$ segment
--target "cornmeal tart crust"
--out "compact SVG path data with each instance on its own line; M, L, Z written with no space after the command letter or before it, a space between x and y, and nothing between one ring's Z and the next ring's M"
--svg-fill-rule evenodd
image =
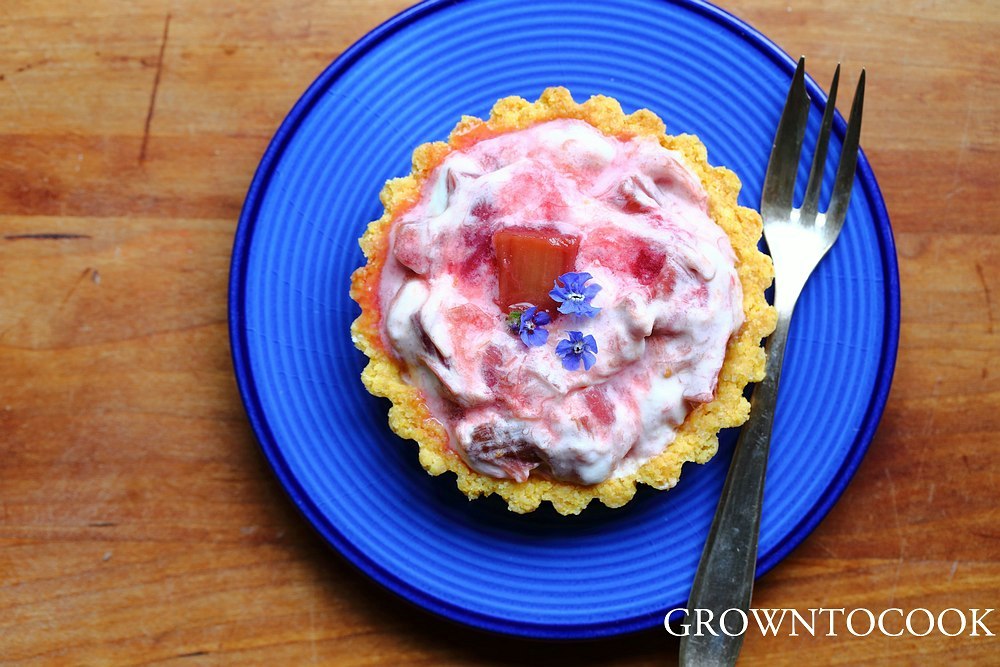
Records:
M379 196L386 212L368 227L360 242L368 263L352 274L351 295L363 311L352 326L353 342L370 360L361 377L370 393L390 399L389 423L395 434L418 442L420 463L432 476L454 471L459 489L471 499L496 493L516 512L531 512L547 499L562 514L578 514L594 498L613 508L633 498L637 482L666 490L677 483L684 462L705 463L718 451L718 430L743 424L750 414L744 386L764 377L762 339L774 329L775 315L763 296L773 277L770 259L756 248L763 227L757 212L737 205L740 182L730 170L709 166L705 147L694 135L668 136L663 122L648 109L625 115L616 100L598 95L578 105L564 88L549 88L534 104L514 96L497 101L487 121L464 116L446 142L425 143L414 150L412 174L388 181ZM463 207L465 237L450 228L425 249L426 228L443 229L451 196ZM555 180L534 177L529 159L572 162ZM659 232L680 239L679 259L664 259ZM623 154L655 166L657 181L623 163ZM552 183L575 183L587 195L563 198ZM673 223L671 216L705 218L693 232ZM531 190L530 212L510 209L524 189ZM570 219L584 220L583 242L567 225ZM559 146L540 159L533 143ZM627 175L606 187L589 180ZM563 262L568 271L549 276L544 271ZM553 284L552 292L538 291L539 279ZM643 215L655 220L652 230L641 227ZM495 146L502 156L495 161L485 146ZM496 201L481 198L485 186ZM614 271L628 266L620 281Z

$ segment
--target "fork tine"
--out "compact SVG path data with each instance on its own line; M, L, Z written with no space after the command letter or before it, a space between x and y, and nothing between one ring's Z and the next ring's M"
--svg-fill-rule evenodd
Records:
M800 57L775 136L762 191L762 213L765 217L786 215L791 211L796 176L809 107L809 99L804 88L804 73L805 57Z
M862 118L864 92L865 84L865 72L862 68L852 105L849 122L846 132L834 185L829 206L826 215L826 225L841 226L845 218L853 184L857 159Z
M834 114L841 66L838 64L835 71L822 121L820 132L817 140L805 195L801 209L800 218L804 224L813 224L817 213L819 196L821 189L830 133Z

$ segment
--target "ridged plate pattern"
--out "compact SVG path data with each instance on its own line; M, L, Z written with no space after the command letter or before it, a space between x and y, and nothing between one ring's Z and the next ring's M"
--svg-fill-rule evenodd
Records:
M239 386L264 454L297 506L328 543L386 588L442 616L493 631L544 638L581 638L617 634L660 625L665 610L684 604L731 454L735 434L725 432L719 455L708 466L687 466L678 488L662 494L645 489L624 509L589 508L579 517L559 517L548 507L528 516L511 515L497 498L468 503L449 477L431 478L418 466L415 445L397 439L386 427L387 402L367 395L358 378L366 359L352 346L348 327L359 311L348 295L349 275L363 260L356 240L381 211L377 196L386 178L407 174L411 150L421 142L443 139L462 114L486 115L495 99L514 94L533 100L548 85L566 85L580 101L598 92L618 98L627 110L648 107L665 119L671 133L694 132L708 145L710 162L732 168L744 181L741 204L757 207L771 140L795 63L753 29L710 5L677 0L557 1L468 0L422 4L385 23L348 50L321 75L289 114L265 155L248 195L235 239L230 288L231 341ZM807 535L841 494L867 448L883 407L894 365L899 313L897 269L889 221L871 169L862 156L846 229L803 293L792 330L775 427L761 534L759 573L770 569ZM814 104L807 143L816 135L825 96L810 82ZM843 136L844 122L838 116L835 135Z

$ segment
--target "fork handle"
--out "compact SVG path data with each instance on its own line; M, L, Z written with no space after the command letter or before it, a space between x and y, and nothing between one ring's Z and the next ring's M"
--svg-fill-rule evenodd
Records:
M734 665L743 642L742 620L736 612L726 615L726 625L733 637L721 630L720 616L728 609L740 609L746 614L749 608L754 579L764 483L779 380L791 317L780 309L777 324L766 345L765 378L756 385L752 396L750 418L741 430L727 477L692 587L688 605L687 633L680 641L680 662L681 666ZM706 612L697 610L710 610L712 620L702 625L709 617Z

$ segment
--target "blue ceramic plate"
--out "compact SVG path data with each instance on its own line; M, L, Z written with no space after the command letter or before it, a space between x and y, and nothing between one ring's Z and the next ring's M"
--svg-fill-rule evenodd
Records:
M239 387L263 452L296 505L324 539L367 575L407 600L447 618L497 632L541 638L581 638L613 635L659 626L667 609L684 605L730 458L735 434L724 432L719 455L707 466L686 465L680 484L668 493L644 489L622 510L593 506L577 517L558 517L548 505L529 516L510 514L496 497L469 503L457 490L451 475L433 479L418 466L415 444L397 439L386 426L387 402L368 395L358 379L366 360L352 345L348 328L359 311L348 295L349 275L364 261L356 240L381 211L377 195L386 179L408 173L411 150L422 142L444 139L462 114L485 116L496 99L515 94L534 100L547 85L566 85L579 101L599 92L617 98L627 111L648 107L664 119L669 131L695 133L707 144L711 163L731 167L743 180L742 204L756 208L771 142L795 62L751 27L708 4L683 0L565 1L428 1L393 18L352 46L313 83L278 130L250 188L235 239L230 286L231 342ZM885 404L895 359L899 315L897 267L888 217L870 165L862 156L844 233L804 290L792 329L775 426L763 514L758 574L770 569L804 539L841 495L865 452ZM817 132L825 95L809 81L814 104L807 145ZM842 138L845 124L838 116L834 134Z

